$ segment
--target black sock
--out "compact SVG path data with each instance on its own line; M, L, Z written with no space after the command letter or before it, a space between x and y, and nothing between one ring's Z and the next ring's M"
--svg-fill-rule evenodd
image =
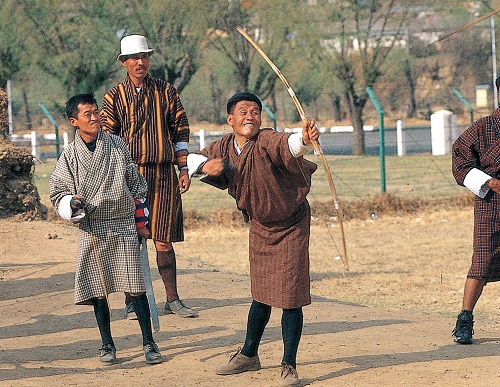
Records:
M282 326L282 334L284 346L284 354L282 364L289 364L296 368L296 358L298 347L302 332L303 322L303 315L302 308L298 308L294 309L283 309L281 324Z
M143 345L154 342L152 334L149 305L147 300L147 296L144 292L143 294L131 298L134 306L134 308L140 326L143 338Z
M270 318L271 312L271 306L253 300L249 312L248 317L246 338L241 353L246 356L252 357L257 355L259 345L265 328Z
M97 322L98 326L101 336L103 346L109 344L114 345L111 333L110 322L110 315L108 306L107 302L105 298L101 299L94 299L94 312Z

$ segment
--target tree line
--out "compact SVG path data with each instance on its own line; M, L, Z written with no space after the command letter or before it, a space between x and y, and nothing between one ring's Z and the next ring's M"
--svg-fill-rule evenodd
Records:
M386 97L392 111L403 111L407 117L415 117L418 111L448 97L435 91L416 92L429 86L418 84L422 78L446 85L456 82L482 82L490 76L488 42L483 29L472 29L442 45L431 45L425 37L452 29L473 19L477 13L490 12L486 1L471 11L469 1L447 0L437 5L430 1L413 2L406 0L233 0L136 1L112 0L73 2L57 0L4 0L0 7L0 87L4 88L8 79L20 85L19 115L22 107L27 116L34 95L50 95L50 105L59 109L68 97L79 92L104 92L125 77L117 58L120 38L129 34L145 34L150 46L155 49L150 71L153 76L168 80L179 90L192 119L222 123L225 101L234 91L247 90L257 93L272 111L289 121L299 121L296 111L283 102L282 85L269 66L237 30L239 26L251 35L288 79L299 99L313 117L323 116L338 121L348 116L354 128L354 154L364 154L364 111L368 101L366 86Z

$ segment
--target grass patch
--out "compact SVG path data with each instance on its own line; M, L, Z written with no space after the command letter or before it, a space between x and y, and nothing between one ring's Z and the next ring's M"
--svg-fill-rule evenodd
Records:
M398 216L445 209L470 207L473 203L473 195L463 188L457 185L451 173L451 156L432 156L428 154L400 157L394 156L386 157L385 177L386 181L386 192L381 192L380 158L372 156L326 156L344 216L344 220L359 219L367 219L373 216L394 215ZM227 194L227 190L220 190L194 179L189 191L182 196L186 227L194 227L220 223L229 226L237 226L243 224L242 217L235 207L235 201ZM308 196L314 217L335 220L336 214L329 185L319 159L313 155L307 155L309 159L318 164L318 169L313 175L311 192ZM36 163L34 173L34 182L37 186L43 204L50 208L48 179L55 165L55 160L44 163Z

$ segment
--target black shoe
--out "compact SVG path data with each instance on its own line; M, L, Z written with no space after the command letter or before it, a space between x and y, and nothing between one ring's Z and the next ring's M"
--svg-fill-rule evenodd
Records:
M473 329L473 316L472 311L462 310L458 316L456 326L452 333L455 342L462 344L472 344L472 336L474 332Z
M106 365L111 365L116 363L116 351L115 347L111 344L105 344L107 345L103 345L100 349L100 362Z
M143 346L144 354L145 352L146 363L149 364L158 364L163 362L162 358L157 345L153 342L152 342Z

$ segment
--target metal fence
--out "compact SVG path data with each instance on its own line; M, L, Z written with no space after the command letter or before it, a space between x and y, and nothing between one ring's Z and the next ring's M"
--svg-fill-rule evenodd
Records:
M405 149L404 154L430 153L432 150L431 127L427 126L403 127L404 137L404 143L398 137L398 131L396 127L390 128L385 128L385 142L384 147L386 155L400 155L401 145ZM330 128L321 128L320 142L325 154L332 155L353 155L353 139L352 126L338 126ZM32 155L41 160L53 159L57 158L56 143L56 133L42 135L33 130L30 134L18 135L14 134L10 136L11 142L16 145L30 148ZM225 131L213 131L201 130L192 133L188 147L190 152L203 148L211 142L220 138L229 132ZM379 155L379 129L372 126L365 126L365 150L367 155ZM59 138L60 149L64 149L73 138L65 131ZM286 128L282 131L298 131L302 128ZM463 130L464 126L458 130Z

